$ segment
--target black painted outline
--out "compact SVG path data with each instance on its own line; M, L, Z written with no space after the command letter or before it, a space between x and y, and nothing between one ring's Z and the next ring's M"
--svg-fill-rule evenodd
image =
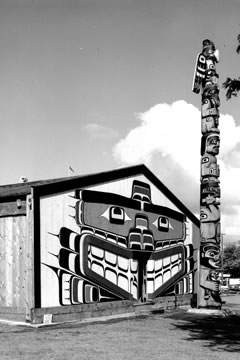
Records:
M181 211L198 227L200 227L200 221L168 188L143 164L125 168L117 169L111 171L88 175L61 179L57 183L56 181L51 183L42 181L40 184L34 184L29 183L29 190L31 185L35 190L35 194L38 196L54 195L54 194L72 191L75 189L78 189L111 182L113 181L125 179L134 176L143 175L155 186Z
M154 293L148 295L149 299L153 299L163 293L178 280L185 274L185 250L183 245L177 245L173 247L165 249L162 249L153 253L149 252L142 251L134 251L122 248L116 245L110 243L104 242L104 245L101 238L99 239L89 234L85 234L81 240L84 242L82 249L81 255L83 262L84 273L83 275L93 282L113 292L126 299L133 300L132 294L122 289L118 286L107 280L100 275L88 268L88 245L94 245L105 250L107 250L117 255L119 255L129 259L138 259L138 255L145 253L146 255L149 254L149 260L155 260L169 256L181 253L182 255L182 266L181 270L172 277L165 283L160 286Z

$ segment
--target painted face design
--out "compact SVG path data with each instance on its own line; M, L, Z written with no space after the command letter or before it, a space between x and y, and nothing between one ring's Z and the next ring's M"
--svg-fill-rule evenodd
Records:
M80 198L76 205L76 221L80 228L85 227L94 228L98 228L109 237L112 234L117 233L122 242L130 249L141 250L153 250L157 247L162 245L162 241L168 239L169 241L179 239L183 239L185 235L185 226L183 214L165 207L155 205L151 201L151 194L147 186L143 187L139 182L134 182L133 187L132 195L130 199L119 195L93 191L85 190L78 194Z
M187 274L182 286L179 285L185 275L192 271L194 265L192 245L183 246L186 234L185 227L186 218L184 214L170 208L153 204L151 197L151 190L149 184L134 180L132 187L132 193L130 198L116 194L90 190L75 190L75 214L74 218L79 228L78 234L62 226L57 236L60 244L59 253L55 255L59 263L59 267L48 265L56 274L59 280L59 300L62 305L100 301L110 301L118 299L134 299L153 298L170 291L190 291L192 287L192 277L190 281Z

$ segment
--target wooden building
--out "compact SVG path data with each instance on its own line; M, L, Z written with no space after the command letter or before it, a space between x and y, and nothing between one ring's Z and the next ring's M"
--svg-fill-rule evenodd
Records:
M184 299L190 303L198 287L197 271L199 251L199 221L173 193L144 165L140 165L96 174L0 186L0 318L19 320L35 323L45 321L61 321L65 319L75 319L81 314L113 308L128 307L135 303L172 301Z

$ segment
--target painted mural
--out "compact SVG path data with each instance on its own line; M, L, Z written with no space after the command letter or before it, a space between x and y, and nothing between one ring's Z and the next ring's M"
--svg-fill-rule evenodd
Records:
M143 302L160 296L192 293L194 273L193 246L190 242L186 243L186 215L172 208L165 206L161 206L152 202L151 188L148 183L132 179L130 196L124 196L116 193L100 191L89 189L78 189L70 194L71 204L69 208L69 215L74 226L68 226L64 224L54 231L48 226L48 236L44 243L41 263L42 273L42 286L45 290L43 300L51 289L51 280L57 285L52 305L68 305L129 299ZM56 244L54 251L51 250L52 242ZM42 229L42 238L45 233ZM49 224L53 222L49 220Z
M201 235L200 254L200 287L201 285L199 304L200 307L215 306L221 306L219 272L221 265L221 257L220 253L221 245L220 214L220 183L219 179L220 173L219 166L217 162L217 155L219 154L220 142L220 132L218 128L219 122L219 108L220 104L218 80L219 76L216 72L216 64L219 60L219 54L213 42L209 40L204 40L203 43L202 53L198 55L196 65L193 84L193 92L198 93L201 91L202 100L201 111L201 129L202 133L201 146L201 181L200 204L200 231Z

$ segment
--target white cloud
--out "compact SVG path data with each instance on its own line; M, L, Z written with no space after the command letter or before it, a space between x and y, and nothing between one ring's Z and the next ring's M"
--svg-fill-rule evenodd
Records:
M200 158L200 142L199 135L200 131L199 110L192 105L188 104L184 101L176 101L172 105L164 104L160 104L156 105L145 112L137 115L137 119L140 121L140 125L130 131L125 138L120 141L115 147L114 152L114 156L124 164L132 164L138 162L143 162L150 164L153 157L154 153L160 153L162 157L169 156L171 161L175 161L193 178L199 178L199 163L195 160Z
M82 130L86 132L87 136L92 140L98 138L110 139L115 138L119 136L119 133L115 130L111 128L100 125L96 123L90 123L83 127L82 126Z
M136 115L139 125L134 128L122 139L116 144L113 150L114 157L122 164L127 165L139 163L144 163L149 166L160 179L162 181L194 212L198 212L199 205L200 151L201 129L201 114L199 109L192 105L182 100L167 104L157 104L145 112ZM221 146L219 157L221 189L222 196L221 201L222 227L225 234L229 230L230 233L240 234L240 214L238 211L239 216L234 216L234 225L231 221L231 213L234 205L235 214L238 206L240 210L240 193L239 189L240 179L240 168L237 167L240 162L240 127L236 125L234 118L230 115L220 115Z
M225 115L220 114L220 121L219 126L221 133L221 147L220 158L226 161L227 164L230 165L232 164L232 161L236 155L239 156L240 154L240 127L235 124L234 118L230 115L227 114Z

